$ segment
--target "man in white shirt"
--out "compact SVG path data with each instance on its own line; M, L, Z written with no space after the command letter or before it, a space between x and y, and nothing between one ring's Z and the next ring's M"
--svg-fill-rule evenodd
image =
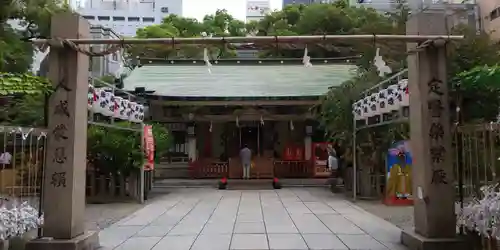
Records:
M11 164L12 155L8 152L6 151L0 155L0 164L7 165Z

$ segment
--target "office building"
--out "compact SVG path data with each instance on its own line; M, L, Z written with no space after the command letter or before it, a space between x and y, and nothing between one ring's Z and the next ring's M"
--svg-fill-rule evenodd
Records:
M283 7L287 6L285 5L298 4L304 4L321 3L331 3L335 1L336 0L283 0Z
M247 0L246 3L246 20L247 22L254 21L258 21L262 19L267 14L271 11L270 7L270 3L269 0Z
M136 35L136 30L154 24L160 24L163 18L171 14L182 15L182 0L88 0L83 4L77 4L76 11L80 14L92 24L110 28L122 36L132 37Z

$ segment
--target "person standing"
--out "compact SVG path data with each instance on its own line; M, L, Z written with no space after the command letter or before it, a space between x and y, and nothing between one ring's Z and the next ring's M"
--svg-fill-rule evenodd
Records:
M243 179L249 179L250 177L250 173L251 163L252 153L247 144L245 144L243 148L240 151L240 158L242 163L243 171Z

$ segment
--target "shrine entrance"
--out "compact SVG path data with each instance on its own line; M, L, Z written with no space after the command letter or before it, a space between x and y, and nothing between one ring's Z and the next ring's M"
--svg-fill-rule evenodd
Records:
M260 144L263 131L256 125L249 125L240 128L241 138L241 142L240 149L246 146L252 151L252 156L256 156L260 154L260 149L261 145Z
M71 129L71 137L66 147L68 151L66 157L68 161L63 168L51 162L47 165L47 177L65 170L68 187L53 188L49 181L44 181L44 192L51 193L44 202L45 222L42 238L31 242L27 245L27 249L49 249L57 245L64 249L98 249L98 237L94 232L85 233L83 217L85 205L85 179L84 172L86 149L80 142L85 140L86 126L81 117L85 117L85 97L88 86L88 56L101 56L112 53L111 48L120 48L128 44L155 43L169 45L180 44L253 43L267 44L272 46L278 43L320 43L324 44L335 41L361 40L372 41L397 40L408 43L411 54L408 59L409 70L410 102L410 122L412 126L411 135L415 161L414 166L415 180L412 184L418 195L415 204L415 230L405 231L401 240L413 249L457 249L453 182L441 183L433 183L429 178L435 170L429 156L432 146L439 146L448 149L452 146L448 128L438 144L432 144L430 138L425 137L429 132L429 121L435 120L427 110L427 103L432 100L429 94L429 82L434 83L438 82L443 89L440 100L447 101L446 60L446 43L452 40L462 40L464 36L449 36L443 19L447 15L441 10L413 13L407 25L407 35L332 35L310 36L224 37L200 37L153 39L90 39L88 22L76 14L64 13L55 15L52 19L52 38L32 41L38 45L51 46L51 64L50 79L56 87L67 87L62 79L66 79L74 90L69 102L52 97L50 111L55 110L57 102L68 106L73 116L79 119L65 119ZM271 97L289 97L292 90L298 91L303 94L312 89L310 85L321 80L315 70L322 66L303 67L311 71L305 74L303 70L282 72L282 67L276 67L273 77L265 76L268 81L257 81L248 77L248 81L239 85L245 87L236 91L238 97L243 92L258 95L265 100L262 94L279 89L280 93ZM187 144L190 160L197 160L197 146L194 122L201 122L211 124L215 117L203 117L197 120L196 115L189 115L188 119L181 117L180 121L189 123ZM200 79L204 90L209 88L205 85L210 82L220 82L219 76L239 72L237 71L225 71L221 74L216 73L220 66L213 66L210 75ZM174 85L175 89L189 90L191 96L208 97L195 93L200 85L182 82L182 86L175 86L176 80L160 87ZM445 150L445 161L440 163L438 168L452 177L451 150ZM292 130L298 130L297 122L292 125L290 116L285 114L267 118L271 120L277 120ZM88 44L115 44L106 52L94 52L88 50ZM212 94L217 93L221 97L227 97L228 92L235 89L222 84L210 90ZM439 121L449 127L449 110L443 107L445 111ZM50 140L48 150L49 155L54 155L59 146ZM262 100L257 104L240 99L240 106L262 106ZM301 84L291 87L289 82L281 78L286 75L291 82L296 76ZM322 76L322 80L330 88L332 79L339 78ZM59 121L52 117L48 128L53 130ZM244 88L260 84L260 91L249 91ZM57 58L69 58L68 63L62 65ZM304 115L299 118L304 122L310 118ZM227 100L222 100L222 106L227 106ZM272 106L273 99L268 101L267 105ZM245 80L232 78L232 82ZM259 117L246 120L258 121ZM283 64L287 60L277 60ZM277 80L270 84L269 79ZM287 131L281 128L274 131ZM143 82L150 84L145 78ZM299 98L293 101L301 102ZM207 77L214 78L207 81Z

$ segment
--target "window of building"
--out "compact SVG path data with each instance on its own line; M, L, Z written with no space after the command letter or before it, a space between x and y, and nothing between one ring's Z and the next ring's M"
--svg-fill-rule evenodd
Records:
M140 20L140 18L138 17L128 17L128 21L131 22L139 22Z
M98 16L98 20L101 21L109 21L110 19L110 17L108 16Z
M95 16L91 16L85 15L82 17L87 20L94 20L95 18Z
M143 22L154 22L155 21L154 17L143 17Z
M118 61L118 53L113 53L112 56L112 60L114 61Z
M169 13L169 8L167 7L162 7L161 10L162 13Z
M121 16L114 16L113 19L113 21L125 21L125 17Z

